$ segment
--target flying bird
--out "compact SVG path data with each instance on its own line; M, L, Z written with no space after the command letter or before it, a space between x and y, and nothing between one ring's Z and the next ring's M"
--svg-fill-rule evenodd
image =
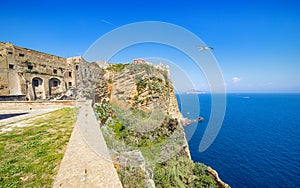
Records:
M213 48L208 46L198 46L198 47L200 51L209 50L213 50Z

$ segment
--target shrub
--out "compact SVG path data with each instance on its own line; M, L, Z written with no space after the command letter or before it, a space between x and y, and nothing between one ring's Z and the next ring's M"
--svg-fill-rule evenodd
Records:
M191 184L193 176L192 170L193 168L193 163L188 157L184 156L182 157L176 157L172 159L170 159L167 163L163 164L158 164L155 166L154 173L154 180L157 188L158 187L187 187Z
M206 167L203 163L194 163L186 156L178 156L169 160L168 162L156 165L154 171L154 180L157 187L196 187L194 188L203 187L217 187L216 183L210 176L206 175L205 171Z
M108 118L112 116L113 110L111 104L105 100L101 103L96 103L94 108L95 108L96 117L100 120L102 125L104 125Z
M138 187L143 188L141 187L146 187L145 172L139 168L137 167L129 168L131 167L124 167L122 168L117 170L117 172L119 176L121 181L124 188L129 188Z
M112 64L112 65L106 68L105 70L111 70L116 72L120 72L129 64Z

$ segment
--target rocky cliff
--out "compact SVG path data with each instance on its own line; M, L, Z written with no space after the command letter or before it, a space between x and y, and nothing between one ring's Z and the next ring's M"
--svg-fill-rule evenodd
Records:
M168 68L163 66L154 66L147 63L136 63L134 64L114 64L106 66L103 70L97 73L101 80L94 83L96 104L95 109L97 116L101 122L101 128L120 178L124 187L222 187L220 183L207 171L207 167L202 164L192 162L184 131L180 120L184 118L180 113L171 80Z

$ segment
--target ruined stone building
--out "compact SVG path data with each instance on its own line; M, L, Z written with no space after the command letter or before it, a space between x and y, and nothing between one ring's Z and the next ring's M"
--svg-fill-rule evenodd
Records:
M111 84L111 79L117 74L112 71L106 71L106 69L113 65L107 62L97 62L89 63L80 56L76 57L66 58L48 54L25 48L16 46L8 42L6 43L0 42L0 101L4 101L19 100L24 101L60 99L91 99L95 102L100 101L110 96L109 90L105 90L106 86ZM154 68L165 71L169 74L169 67L162 64L154 65ZM139 58L133 60L133 64L144 64L153 65L143 59Z
M88 63L81 57L65 58L47 54L33 50L12 45L11 43L6 43L0 42L0 100L29 100L58 99L66 96L71 97L75 92L67 92L72 90L72 88L76 88L78 80L78 76L83 77L79 73L80 67Z

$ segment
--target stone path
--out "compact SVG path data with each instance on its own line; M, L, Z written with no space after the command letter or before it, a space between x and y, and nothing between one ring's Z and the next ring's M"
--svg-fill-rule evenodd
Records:
M12 127L20 127L27 126L26 121L23 120L26 120L31 121L37 118L41 117L41 115L44 115L50 112L61 108L56 107L58 108L51 108L35 110L0 110L0 117L2 117L0 120L0 133L1 133L13 130L12 129ZM15 116L12 115L16 114L15 115Z
M122 186L112 162L105 142L93 110L91 106L91 101L77 103L80 108L76 124L74 128L58 173L55 179L53 187L78 187L121 188Z

